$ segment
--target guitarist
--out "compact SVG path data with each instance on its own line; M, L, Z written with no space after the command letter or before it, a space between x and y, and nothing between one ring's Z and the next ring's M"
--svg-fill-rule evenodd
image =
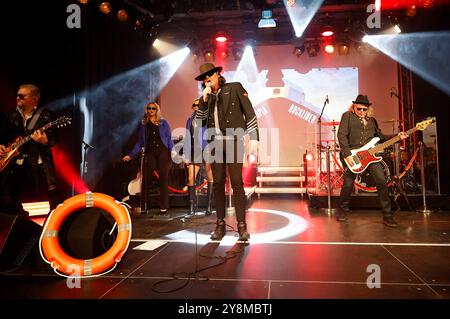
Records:
M342 115L338 132L338 139L341 151L340 155L342 159L350 160L350 165L353 165L350 150L358 148L363 146L375 137L379 137L382 142L389 138L383 135L378 126L377 122L373 116L373 109L367 95L358 95L348 111ZM386 177L383 170L381 163L376 162L368 165L369 172L376 184L383 215L383 222L386 226L393 227L398 227L399 225L393 218ZM356 176L348 167L347 164L343 163L344 171L344 180L340 195L339 206L340 208L337 215L337 220L341 222L346 221L349 208L349 204ZM399 137L403 139L408 137L404 132L400 132Z
M0 212L5 213L22 214L27 215L28 213L23 210L19 195L25 191L25 186L29 187L33 193L47 193L51 210L55 208L59 202L59 198L52 155L50 149L56 142L56 137L53 129L49 129L41 134L37 129L52 121L53 115L51 112L45 109L39 110L38 105L40 98L40 89L36 86L32 84L24 84L19 87L16 99L16 109L6 115L4 126L0 143L0 157L5 156L7 149L7 141L11 142L19 136L26 136L32 134L32 139L21 147L19 151L19 155L13 158L9 164L0 174Z

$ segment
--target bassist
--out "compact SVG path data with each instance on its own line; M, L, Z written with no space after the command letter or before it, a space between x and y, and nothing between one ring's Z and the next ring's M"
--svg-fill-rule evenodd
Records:
M40 92L39 88L32 84L24 84L19 87L16 99L16 109L8 114L6 117L0 143L0 157L5 156L7 149L7 141L11 142L19 136L24 136L32 134L32 139L19 150L19 155L13 158L9 166L0 173L0 213L24 214L27 215L21 204L20 197L25 191L30 192L34 195L46 194L49 200L51 210L55 208L59 202L59 198L52 155L50 149L56 142L55 130L49 129L42 133L37 130L46 124L52 121L53 115L49 110L37 108L40 98Z
M349 208L349 204L356 174L351 171L348 166L354 165L350 151L363 146L373 138L378 137L383 141L387 139L381 132L373 115L373 110L367 96L363 95L358 95L348 111L342 115L338 132L338 139L341 150L341 158L346 160L347 164L344 163L344 179L343 186L341 190L337 220L342 222L346 221ZM383 215L383 222L386 226L393 227L399 227L398 223L393 219L390 199L385 175L381 163L375 162L366 167L376 184L378 194ZM398 136L402 139L408 138L405 133L401 132Z

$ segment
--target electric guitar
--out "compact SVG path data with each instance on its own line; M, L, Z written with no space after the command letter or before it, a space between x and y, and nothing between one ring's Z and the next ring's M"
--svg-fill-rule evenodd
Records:
M347 157L344 160L346 164L352 172L358 174L363 172L372 163L381 161L382 157L375 155L391 145L401 140L400 136L397 136L390 139L383 143L376 145L376 143L381 139L378 137L374 137L366 144L360 148L352 150L350 156L353 161L353 165L350 165ZM435 117L427 120L417 123L415 127L405 132L408 136L415 132L419 130L423 131L423 130L436 121Z
M11 161L12 158L16 157L19 153L19 148L27 142L32 139L32 134L25 137L18 137L11 143L10 143L6 149L6 153L0 157L0 172L4 170L8 165ZM42 127L38 129L41 133L41 134L51 127L55 126L59 128L67 125L71 123L71 118L64 116L53 121L48 123Z

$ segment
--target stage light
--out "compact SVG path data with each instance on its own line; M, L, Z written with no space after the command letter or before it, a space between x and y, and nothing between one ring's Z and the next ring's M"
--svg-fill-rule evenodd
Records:
M376 11L380 11L381 9L381 0L375 0L375 9Z
M111 4L108 2L102 2L99 6L100 13L101 12L105 14L107 14L111 12L112 8Z
M423 0L422 2L422 6L425 8L429 8L433 6L434 4L434 0Z
M417 7L414 5L413 5L406 10L406 15L410 17L412 17L416 15L417 13Z
M136 19L134 23L134 27L133 28L135 31L141 29L142 29L143 25L143 21L140 19Z
M295 32L295 37L301 37L304 31L307 27L314 16L321 6L324 0L311 0L306 3L303 1L296 2L295 5L289 5L285 0L283 2L288 13L290 20Z
M395 24L397 25L394 25L394 32L397 33L397 34L402 32L399 24Z
M320 51L320 46L317 44L314 44L307 46L306 50L308 54L309 57L313 57L317 56Z
M129 16L128 17L128 12L124 9L120 9L117 13L117 19L122 22L123 22L127 21Z
M325 45L324 50L326 53L331 54L334 52L334 45L330 44L326 44L328 45Z
M344 43L338 46L338 54L341 55L348 55L349 53L349 45Z
M227 41L228 39L227 35L225 33L219 32L221 33L216 34L215 40L218 42L223 43Z
M328 25L323 27L322 27L321 31L321 35L324 37L329 37L333 35L334 33L334 31L332 27Z
M228 55L226 51L220 51L219 55L221 59L226 59Z
M307 162L311 162L313 159L313 157L311 153L306 153L305 155L305 159Z
M366 37L366 41L372 46L384 53L388 56L439 88L448 95L450 95L450 79L448 71L448 53L450 50L450 32L445 31L441 32L428 32L416 33L394 34L372 35Z
M270 10L263 10L262 13L262 17L260 20L258 24L258 28L271 28L276 27L276 23L272 16L272 11Z
M294 52L293 53L298 57L299 57L303 54L305 50L305 46L303 45L299 46L298 46L294 48Z
M214 60L214 51L211 49L206 49L204 53L204 58L205 62L213 62Z
M89 2L89 0L79 0L77 1L81 4L88 4Z

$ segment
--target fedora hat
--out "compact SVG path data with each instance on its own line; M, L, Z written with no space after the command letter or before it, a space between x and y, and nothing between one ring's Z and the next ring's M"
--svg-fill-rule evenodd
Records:
M200 75L199 75L194 79L198 81L203 81L208 73L221 72L223 68L220 66L214 66L214 64L210 63L205 63L200 66Z
M365 95L360 95L362 94L358 95L355 101L351 101L355 104L360 104L369 106L373 103L370 103L368 97Z

